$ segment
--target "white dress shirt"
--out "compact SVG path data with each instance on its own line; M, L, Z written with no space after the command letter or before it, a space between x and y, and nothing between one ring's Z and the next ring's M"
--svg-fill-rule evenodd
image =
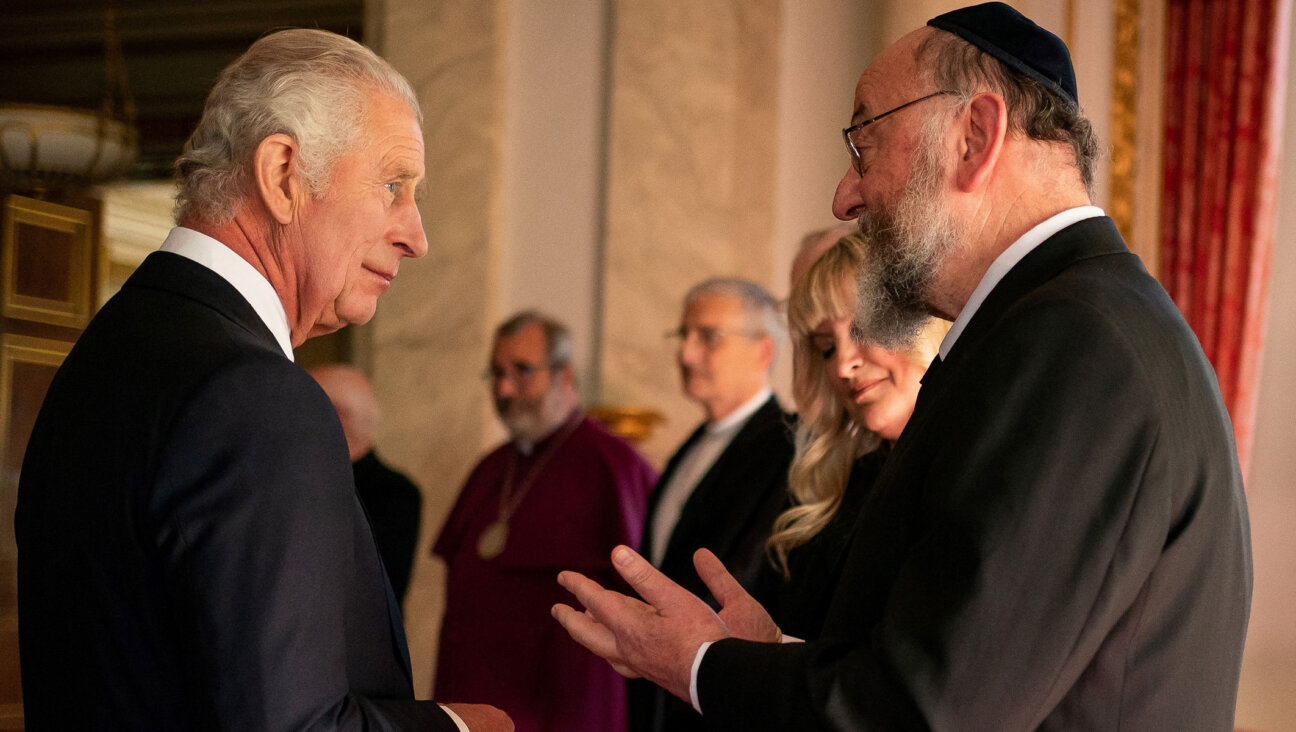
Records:
M679 520L683 507L694 490L745 423L772 395L770 389L764 388L721 420L705 425L703 434L680 459L668 483L663 487L653 515L650 562L655 566L661 566L672 533Z
M1032 228L1001 253L989 267L951 327L939 350L940 358L944 360L962 332L991 291L1019 261L1050 237L1067 227L1082 220L1105 215L1102 209L1096 206L1081 206L1062 211ZM704 642L698 649L691 667L689 693L693 708L701 714L697 688L698 674L703 657L712 642Z
M270 331L289 360L294 360L289 327L285 310L276 292L268 280L252 265L221 242L197 231L183 227L174 227L169 234L159 250L180 255L209 269L233 286L253 308Z

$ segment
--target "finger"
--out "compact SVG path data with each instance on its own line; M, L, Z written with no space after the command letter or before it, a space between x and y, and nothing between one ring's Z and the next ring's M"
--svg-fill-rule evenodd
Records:
M606 657L605 660L607 660L614 670L623 676L629 678L640 678L641 674L636 671L619 658ZM592 622L598 622L587 609L584 614L589 617ZM618 644L618 654L621 652Z
M580 612L566 605L558 604L552 607L551 614L574 640L595 654L617 666L624 665L617 648L615 637L607 627L600 623L588 612Z
M616 570L637 593L656 609L661 610L693 598L692 594L671 580L654 567L638 553L626 546L618 546L613 551L612 558Z
M628 620L636 608L647 608L642 603L619 592L605 589L598 583L577 572L563 570L558 577L559 584L572 593L596 621L612 627L617 627Z
M693 562L699 576L721 606L726 606L735 601L750 599L750 595L727 570L721 561L709 549L701 548L694 553Z

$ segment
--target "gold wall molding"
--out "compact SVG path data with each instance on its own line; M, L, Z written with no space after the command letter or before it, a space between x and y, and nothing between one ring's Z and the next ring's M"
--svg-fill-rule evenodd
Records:
M1162 176L1164 61L1164 28L1165 0L1114 0L1113 11L1114 34L1110 145L1111 152L1108 211L1132 251L1140 256L1148 270L1155 276L1159 273L1160 209Z
M3 287L2 309L5 317L67 327L83 328L93 312L93 298L90 286L94 258L93 215L91 211L15 195L6 198L3 234L3 254L0 259Z
M1139 89L1139 0L1115 0L1115 36L1112 99L1110 190L1109 214L1126 240L1132 241L1136 205L1134 193L1136 177L1138 173L1136 162L1137 126L1136 114Z

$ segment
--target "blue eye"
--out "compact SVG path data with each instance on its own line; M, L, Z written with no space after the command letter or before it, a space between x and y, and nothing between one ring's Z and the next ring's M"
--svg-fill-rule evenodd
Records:
M396 195L400 186L400 182L391 182L389 183L385 183L384 186L391 194Z

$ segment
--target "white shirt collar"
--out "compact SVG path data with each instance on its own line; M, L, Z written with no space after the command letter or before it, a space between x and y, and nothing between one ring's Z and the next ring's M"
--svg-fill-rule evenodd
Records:
M252 307L271 332L289 360L294 360L289 327L284 307L270 282L246 260L216 239L194 230L183 227L175 227L169 233L159 250L180 255L209 269L233 286Z
M724 418L706 425L706 433L712 435L721 433L731 429L744 422L768 400L773 395L769 388L765 387Z
M1063 229L1080 221L1106 215L1098 206L1082 206L1065 210L1045 220L1028 231L1000 254L989 267L951 327L939 348L939 356L944 360L961 334L991 291L1014 266L1029 253L1049 238Z

